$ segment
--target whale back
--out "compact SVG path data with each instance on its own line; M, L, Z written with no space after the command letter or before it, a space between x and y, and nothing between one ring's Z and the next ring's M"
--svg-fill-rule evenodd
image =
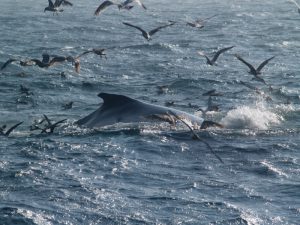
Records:
M144 122L149 122L153 121L153 115L166 115L170 112L177 114L186 118L193 123L201 126L203 119L187 113L174 109L142 102L143 101L136 100L123 95L110 94L106 93L100 93L98 96L104 100L100 108L95 111L87 116L77 121L76 123L81 126L85 126L91 128L95 128L113 124L121 122L123 123Z

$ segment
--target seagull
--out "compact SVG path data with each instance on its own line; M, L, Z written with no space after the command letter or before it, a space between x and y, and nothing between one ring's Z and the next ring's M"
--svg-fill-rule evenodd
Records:
M109 0L104 1L101 5L100 3L100 5L96 10L94 14L95 15L97 16L108 7L112 5L117 5L119 8L120 10L121 5Z
M266 64L276 56L271 56L273 57L269 58L261 63L257 68L256 70L250 63L249 63L245 61L242 57L237 54L235 54L235 57L240 61L249 67L250 71L248 72L253 75L254 75L255 79L267 85L264 79L260 76L258 75L261 74L261 71Z
M21 94L25 94L26 96L33 95L32 91L31 93L30 90L30 89L22 85L20 85L20 90Z
M72 100L71 102L65 103L62 107L64 110L71 109L73 105L74 102Z
M62 11L64 10L59 8L62 3L62 0L55 0L54 4L52 1L53 0L48 0L49 5L44 9L44 12L49 11L53 12L54 15L54 13L58 14L58 12L64 12Z
M196 28L199 28L200 29L204 27L204 22L216 16L218 16L216 15L218 14L214 15L210 17L202 19L195 20L194 22L187 22L186 25L189 26Z
M44 12L49 11L53 12L54 13L62 12L65 10L58 8L62 5L67 6L72 6L74 5L70 2L66 0L55 0L54 4L52 1L53 0L48 0L49 5L44 9Z
M134 6L130 6L128 5L135 2L136 3L144 9L147 10L146 6L139 0L126 0L126 1L118 5L119 9L122 9L128 7L128 6L132 8Z
M80 56L75 57L71 56L56 56L50 61L49 65L51 66L58 63L67 62L71 62L75 69L75 72L78 73L80 72L80 60L79 58Z
M228 47L218 50L215 54L212 59L209 59L207 55L204 55L206 54L200 51L198 51L198 54L205 57L207 61L207 64L212 65L210 66L215 65L216 60L217 60L220 55L221 54L233 48L234 47L236 46L231 46L229 47Z
M150 41L152 36L157 32L160 30L169 26L171 26L175 24L174 22L169 24L158 27L148 32L139 27L126 22L123 22L123 24L137 29L142 32L143 37L148 41Z
M33 130L41 130L41 133L45 133L50 134L48 133L53 133L55 128L61 123L62 123L67 120L65 119L64 119L54 123L52 123L50 119L44 114L44 119L41 121L30 126L30 130L32 131ZM44 128L39 127L37 124L42 124L45 120L47 123Z
M90 50L88 50L82 53L78 56L75 58L78 58L89 53L93 53L100 56L101 58L104 57L106 58L106 54L103 52L107 49L94 48Z
M183 118L182 118L173 112L171 111L167 114L171 117L175 117L175 120L180 120L183 124L187 126L193 135L193 137L191 137L195 140L198 140L202 142L208 147L211 152L220 162L224 164L223 160L222 160L212 148L209 144L209 143L205 141L201 138L200 137L194 130L192 126ZM204 124L210 124L218 127L223 128L223 125L210 121L204 121L202 124L200 129L204 129L208 127L202 128L203 123Z
M290 0L290 2L294 3L296 6L298 10L299 15L300 13L300 5L294 0Z
M58 124L62 123L67 120L65 119L64 119L54 123L52 123L50 119L44 114L44 117L48 124L48 126L47 126L43 129L41 133L53 133L54 129L58 126Z
M14 125L5 132L4 130L5 130L7 126L5 125L4 124L1 128L0 126L0 135L5 136L9 136L12 131L21 124L24 122L20 122Z

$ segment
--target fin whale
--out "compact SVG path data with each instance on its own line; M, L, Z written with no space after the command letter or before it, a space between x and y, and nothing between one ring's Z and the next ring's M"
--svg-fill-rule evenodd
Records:
M156 120L165 121L175 125L176 119L171 115L176 115L190 122L194 129L201 129L201 125L204 124L206 129L207 125L207 121L205 121L201 118L185 112L167 107L147 103L121 95L105 93L101 93L97 95L103 99L103 103L98 109L87 116L81 119L76 122L77 125L82 126L89 128L98 128L104 126L112 125L118 123L148 122L152 122ZM216 126L220 125L209 120L208 124L211 124L211 126Z

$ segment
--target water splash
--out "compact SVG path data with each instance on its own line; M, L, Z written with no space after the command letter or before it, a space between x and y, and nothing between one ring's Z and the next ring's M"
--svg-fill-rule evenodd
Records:
M264 108L266 107L261 104L257 104L259 105L249 106L240 106L237 108L229 111L225 117L221 120L221 122L226 128L235 129L255 129L266 130L271 125L276 125L280 124L281 120L283 120L283 118L270 110L271 109Z

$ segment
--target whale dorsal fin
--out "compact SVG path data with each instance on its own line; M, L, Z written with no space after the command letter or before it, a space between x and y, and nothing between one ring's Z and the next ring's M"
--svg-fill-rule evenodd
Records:
M131 102L139 102L136 100L123 95L112 94L106 93L100 93L99 92L98 97L102 98L104 102L103 101L103 106L108 106L112 107L114 106L118 106L130 103Z

